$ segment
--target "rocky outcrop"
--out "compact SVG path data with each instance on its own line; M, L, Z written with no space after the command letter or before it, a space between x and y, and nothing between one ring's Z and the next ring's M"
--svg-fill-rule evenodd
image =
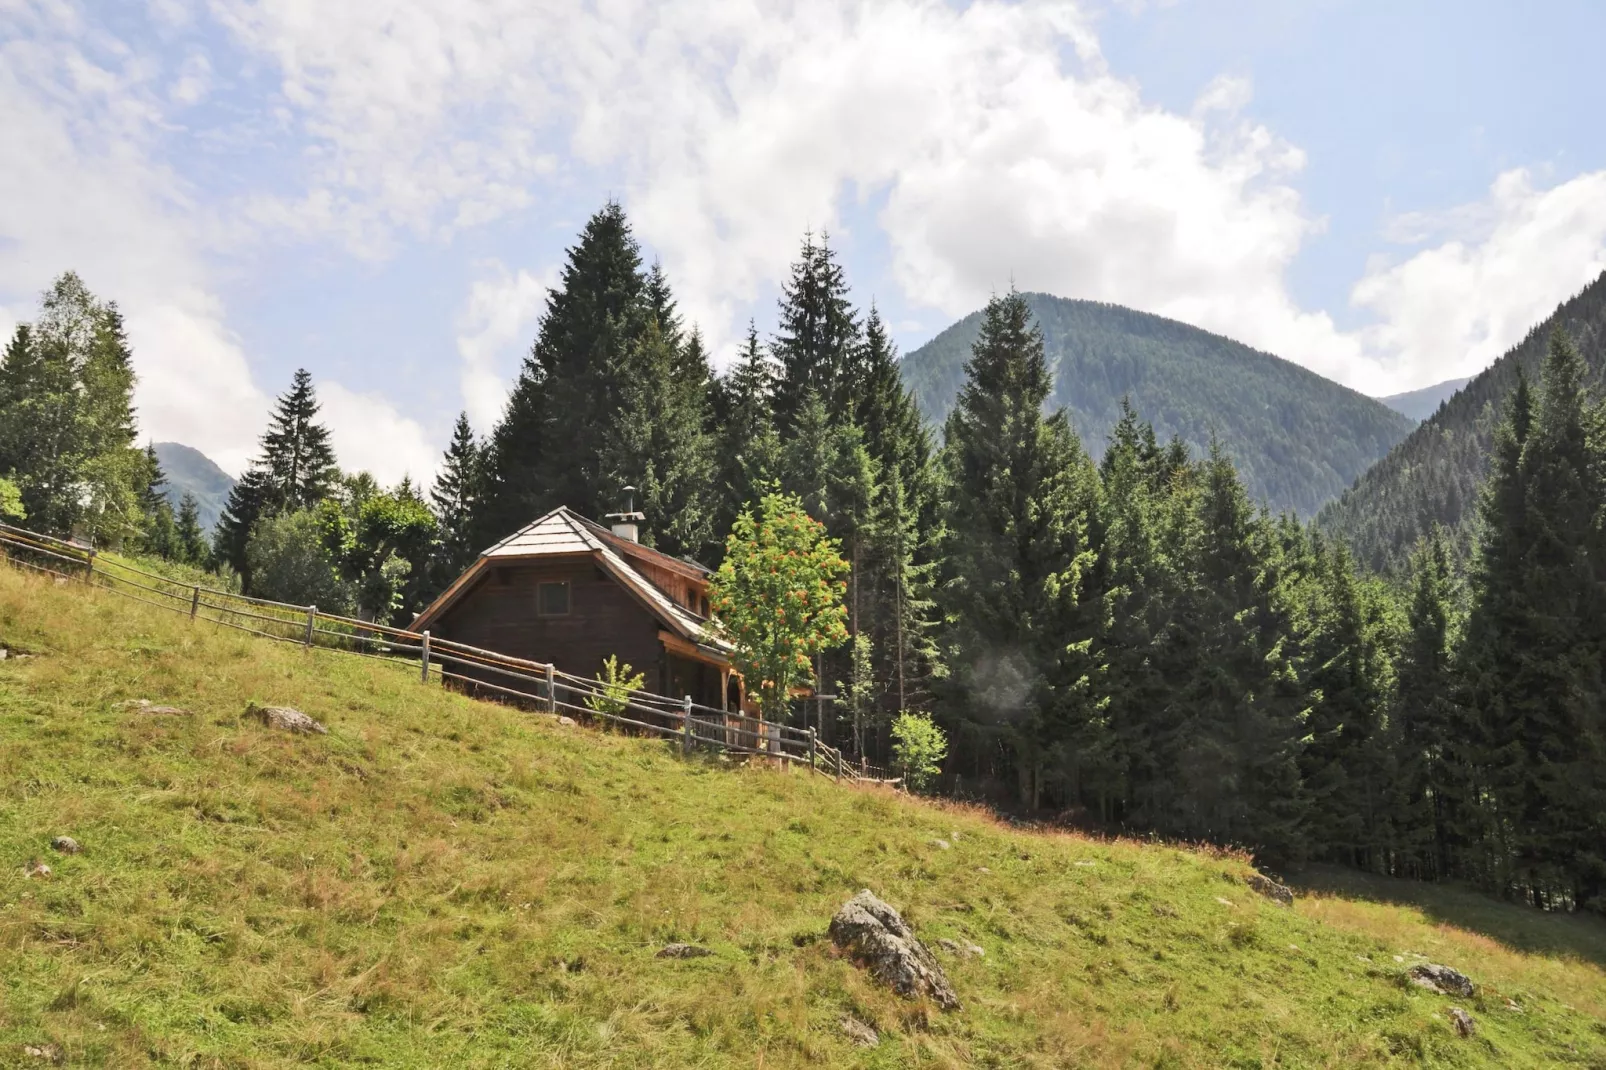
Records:
M1476 1021L1470 1014L1460 1007L1450 1007L1448 1013L1449 1017L1459 1036L1469 1038L1475 1034L1476 1028Z
M853 897L837 912L830 923L829 932L834 944L866 966L872 976L907 998L929 997L944 1010L958 1009L960 1003L943 970L929 949L914 935L897 910L865 889Z
M258 720L270 728L298 734L327 734L327 729L323 725L301 711L288 707L262 706L252 703L247 708L244 715L248 718Z
M1460 996L1464 998L1471 998L1475 993L1476 987L1473 981L1465 975L1454 969L1443 965L1431 963L1422 963L1411 967L1407 972L1407 977L1413 984L1439 994Z
M1292 906L1294 899L1294 894L1288 886L1279 883L1259 873L1254 873L1245 878L1245 882L1251 890L1284 906Z

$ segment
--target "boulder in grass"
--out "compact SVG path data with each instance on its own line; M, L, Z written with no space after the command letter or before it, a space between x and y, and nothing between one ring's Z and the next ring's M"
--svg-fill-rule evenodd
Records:
M1288 886L1279 883L1259 873L1254 873L1245 878L1245 883L1255 892L1284 906L1293 906L1294 894Z
M873 1027L855 1018L845 1015L840 1022L840 1028L845 1035L860 1045L866 1047L875 1047L879 1042L879 1034Z
M301 711L289 707L261 706L252 702L246 709L245 716L260 721L270 728L298 734L327 734L326 727Z
M154 703L147 699L134 699L117 704L120 708L132 710L137 713L158 716L189 716L189 711L175 706L158 704Z
M1431 963L1423 963L1411 967L1407 972L1407 977L1413 984L1438 994L1460 996L1464 998L1470 998L1475 994L1476 986L1470 978L1454 969L1443 965Z
M23 874L26 879L41 878L48 878L52 873L52 869L48 864L36 859L31 859L23 868Z
M52 1065L59 1065L65 1062L65 1054L59 1046L54 1044L46 1044L42 1045L25 1045L23 1049L25 1054L34 1059L46 1062Z
M959 1009L960 1003L943 970L929 949L914 935L897 910L865 889L850 899L833 917L828 930L833 942L867 967L872 976L907 998L929 997L944 1010Z
M669 944L660 950L655 957L660 958L687 959L705 957L712 955L710 950L701 946L678 942Z
M1451 1007L1447 1012L1458 1035L1464 1038L1471 1038L1476 1032L1476 1022L1470 1014L1460 1007Z
M81 845L72 837L63 835L55 837L51 842L52 848L60 853L74 855L80 853L82 849Z

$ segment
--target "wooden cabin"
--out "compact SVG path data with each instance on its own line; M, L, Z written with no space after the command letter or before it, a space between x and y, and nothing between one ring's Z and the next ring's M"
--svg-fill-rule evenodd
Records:
M504 654L553 665L561 672L592 679L611 654L645 675L645 690L678 698L689 695L699 705L737 712L745 702L741 680L732 670L729 645L709 631L708 568L637 543L634 524L620 524L611 530L561 506L490 548L413 621L410 629Z

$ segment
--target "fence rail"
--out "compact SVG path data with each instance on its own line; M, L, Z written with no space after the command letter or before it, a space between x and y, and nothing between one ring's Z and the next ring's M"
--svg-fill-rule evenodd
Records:
M550 664L523 659L438 637L320 611L317 607L278 602L182 582L97 553L91 548L0 523L0 561L53 577L57 583L84 582L148 605L269 639L350 653L409 666L425 684L433 678L473 695L680 741L685 750L706 749L764 757L802 766L840 781L898 783L883 770L854 760L820 740L815 729L801 729L679 699L637 690L624 697L609 694L602 682L565 673Z

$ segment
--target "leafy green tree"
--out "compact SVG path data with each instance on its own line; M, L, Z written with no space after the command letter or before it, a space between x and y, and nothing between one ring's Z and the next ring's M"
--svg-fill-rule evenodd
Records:
M870 637L861 631L851 637L850 647L852 654L849 681L838 681L836 685L841 705L846 708L852 721L852 735L854 743L854 753L862 759L865 755L866 728L873 728L879 688L874 672Z
M366 472L348 479L342 501L326 500L318 508L321 548L353 592L358 618L387 624L400 610L417 610L419 595L408 590L408 580L425 566L437 530L434 516L407 481L391 491L379 491Z
M131 354L117 305L96 299L75 273L61 275L44 295L36 322L18 327L0 363L0 472L8 472L19 488L30 524L46 531L79 532L93 541L117 544L140 531L139 496L146 472L143 455L134 445L136 433L132 403L134 380Z
M758 512L743 511L728 538L725 557L710 583L710 600L720 628L734 644L733 664L744 675L765 719L785 722L792 689L814 684L812 657L847 640L846 611L841 601L847 564L820 522L810 517L795 496L767 493L759 503Z
M246 558L255 592L261 597L297 605L314 605L326 612L342 615L352 612L356 599L355 587L344 578L324 546L324 520L317 510L299 510L265 517L253 527L247 546Z
M644 686L645 675L635 671L629 663L621 663L616 655L609 655L595 678L599 686L596 691L586 696L585 703L592 711L615 716L623 715L627 710L634 694Z
M208 550L205 534L199 522L199 504L193 493L186 491L181 497L174 539L176 559L185 564L199 567L204 563Z
M894 765L911 792L924 791L939 772L949 749L946 735L928 713L904 712L898 715L892 726Z
M20 521L26 519L26 511L23 505L21 492L15 483L8 479L0 478L0 520L13 520Z

